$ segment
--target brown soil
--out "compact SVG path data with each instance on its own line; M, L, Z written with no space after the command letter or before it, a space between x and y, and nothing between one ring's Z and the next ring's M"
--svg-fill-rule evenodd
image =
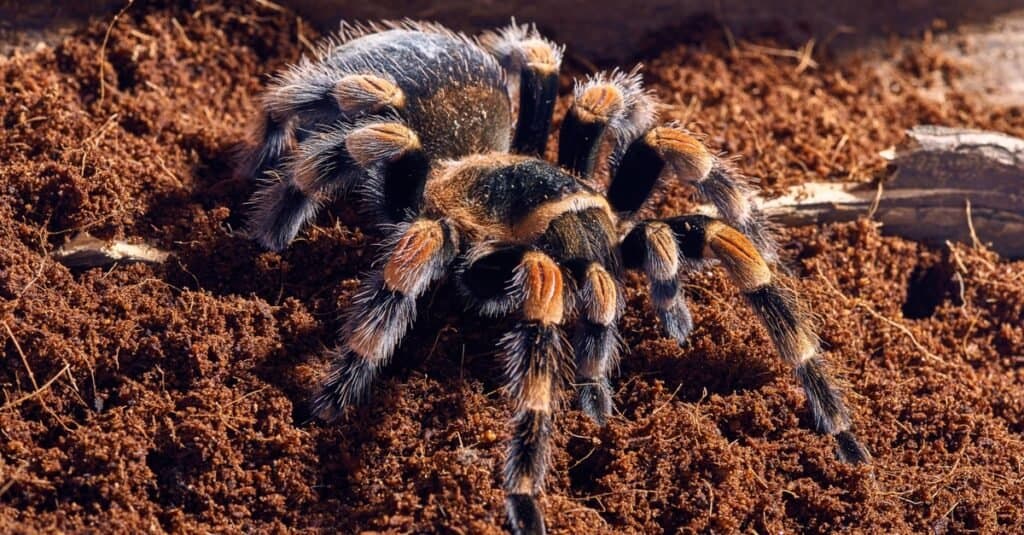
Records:
M429 295L421 321L377 388L373 404L336 425L299 425L301 406L328 365L322 350L333 344L339 316L371 258L374 235L349 216L328 215L284 254L262 252L238 235L250 186L231 179L231 153L250 119L265 76L297 58L314 34L288 13L242 1L131 8L103 41L110 21L98 21L57 45L0 59L0 334L4 350L0 374L0 531L78 530L223 532L340 529L345 532L497 532L503 517L499 475L507 417L493 346L502 328L462 315L447 286ZM786 231L782 239L803 296L821 317L828 355L850 386L857 428L876 460L864 469L837 463L832 439L813 434L801 392L728 282L715 271L689 281L698 328L685 351L660 336L639 276L630 278L623 330L629 349L617 381L618 418L599 429L575 409L563 413L544 503L553 532L862 532L1009 533L1024 531L1024 265L969 246L929 247L885 235L868 221ZM737 166L771 190L813 179L869 179L882 169L876 152L901 139L903 129L920 122L991 128L1024 135L1021 109L991 109L956 91L957 68L924 44L893 46L888 69L859 59L823 60L819 66L799 70L797 60L743 43L732 49L713 35L701 46L672 47L648 63L647 80L668 105L663 114L708 135L709 144L737 156ZM141 239L175 253L164 266L127 265L73 272L50 259L49 252L82 229L101 237ZM654 211L665 214L688 207L684 189L672 186Z

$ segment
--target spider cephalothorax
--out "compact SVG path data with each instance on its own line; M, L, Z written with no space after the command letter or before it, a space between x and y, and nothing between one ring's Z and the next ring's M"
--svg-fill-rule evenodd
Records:
M263 113L243 172L261 181L249 230L267 249L283 249L313 216L324 199L354 190L364 212L387 236L380 268L361 285L334 355L334 368L313 400L314 413L329 420L366 396L373 380L408 331L416 316L416 299L449 272L470 309L485 315L515 315L517 322L501 341L510 397L516 406L504 476L510 525L516 533L543 533L544 523L537 502L545 474L554 411L566 383L574 385L583 411L602 424L613 410L609 376L621 351L617 323L623 309L622 276L625 269L642 270L649 280L651 296L667 335L684 344L693 326L680 286L682 275L717 259L761 320L782 357L793 366L803 386L818 431L836 436L841 459L863 463L868 455L853 436L848 411L824 369L818 341L791 292L783 289L770 265L775 257L771 238L750 199L750 187L691 135L676 126L654 126L653 106L636 73L598 74L576 86L572 105L561 127L557 165L542 160L555 102L561 50L526 26L517 26L473 40L434 25L406 23L351 29L277 78L263 100ZM660 180L670 178L691 182L698 196L716 206L720 218L690 214L661 220L638 220L636 216ZM609 186L604 194L588 186L604 139L612 143Z

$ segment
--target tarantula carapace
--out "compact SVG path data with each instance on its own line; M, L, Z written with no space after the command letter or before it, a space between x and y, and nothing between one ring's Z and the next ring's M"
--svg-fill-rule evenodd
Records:
M504 474L509 525L517 534L546 531L537 500L544 480L555 411L564 385L574 386L583 412L602 424L614 408L609 378L621 351L617 324L623 309L623 270L639 269L648 277L652 300L667 335L684 345L693 326L679 278L715 259L725 268L802 384L818 431L836 436L839 456L850 463L867 461L867 454L851 433L851 422L841 394L826 373L816 335L770 266L775 257L772 240L750 198L750 186L690 134L675 126L655 126L652 101L635 73L598 74L575 86L572 105L560 129L557 165L542 159L556 99L562 50L528 26L517 25L472 39L433 24L405 23L346 28L315 55L278 75L263 98L261 118L243 172L259 181L249 233L265 247L280 251L312 219L325 199L353 191L367 217L386 237L379 269L364 280L351 308L333 358L333 369L312 401L313 412L329 420L366 396L373 380L415 321L417 297L450 272L469 308L487 316L516 315L516 324L501 340L508 391L515 409ZM691 183L699 197L717 207L719 218L697 215L638 221L637 215L660 180L679 179ZM603 194L589 185L605 138L612 144L609 186Z

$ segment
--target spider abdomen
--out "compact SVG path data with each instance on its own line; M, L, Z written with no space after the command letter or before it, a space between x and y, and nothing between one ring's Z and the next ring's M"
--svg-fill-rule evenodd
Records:
M390 76L405 95L405 104L398 112L408 125L420 134L426 153L437 158L453 158L481 152L508 150L511 113L504 74L492 56L474 44L455 34L418 31L414 29L395 29L358 38L341 46L328 60L331 65L345 72L369 72Z
M290 106L298 110L298 134L333 128L336 121L348 122L357 121L363 116L395 114L420 135L428 155L438 158L454 158L474 153L508 150L512 117L504 73L494 57L463 36L425 26L408 25L363 36L324 48L313 61L306 59L277 79L277 90L268 95L267 107L272 112ZM377 110L370 107L346 108L340 81L351 76L368 76L394 86L398 93Z

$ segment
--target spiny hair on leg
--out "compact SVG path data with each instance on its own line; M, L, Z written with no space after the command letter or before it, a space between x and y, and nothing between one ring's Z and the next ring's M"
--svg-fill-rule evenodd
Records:
M353 184L358 183L364 174L348 153L345 140L352 127L345 124L337 124L332 127L316 133L306 139L296 147L295 156L288 161L288 170L298 188L302 189L307 195L327 198L348 193Z
M400 109L405 105L406 98L404 93L391 76L383 73L379 74L360 74L350 74L338 80L334 88L333 93L341 111L348 117L355 117L369 113L377 113L390 108L395 110Z
M415 300L398 292L387 289L379 276L366 281L350 307L348 317L342 330L342 345L332 352L332 370L313 399L312 404L312 414L326 420L333 420L341 416L345 408L364 400L376 375L391 357L393 351L415 319Z
M542 36L535 24L517 24L514 17L509 26L497 30L485 32L478 37L478 43L501 61L503 68L513 77L524 69L532 67L549 68L556 71L560 68L564 51L564 47Z
M777 278L773 283L744 293L748 302L758 315L783 358L794 367L794 371L803 388L816 430L821 433L835 436L837 443L837 453L841 460L853 464L864 463L870 459L870 455L851 432L852 422L842 394L835 381L828 372L826 363L820 352L820 344L813 327L813 316L802 308L793 290L781 285Z
M778 351L785 361L794 367L818 354L820 343L814 329L815 318L800 303L794 290L782 284L782 280L773 275L770 283L758 286L744 291L746 299L763 323Z
M613 369L618 366L622 342L616 325L624 306L624 300L617 282L600 264L592 263L584 271L581 284L575 293L579 313L572 339L576 360L576 377L575 381L582 410L597 422L603 424L612 411L611 389L608 377Z
M513 435L508 447L508 453L505 466L506 491L513 494L529 494L536 495L543 487L543 480L550 457L550 440L553 429L553 421L550 411L542 410L519 410L513 420Z
M316 417L329 422L339 419L343 414L345 408L361 404L368 398L370 389L380 367L380 363L372 361L351 351L339 348L332 351L329 355L332 361L331 370L323 381L321 387L311 402L311 413Z
M253 127L249 129L250 133L246 140L235 147L233 158L237 175L241 179L260 181L266 179L265 172L277 170L282 163L283 158L287 158L295 144L294 123L290 120L276 120L266 113L262 113L257 119Z
M382 275L370 276L346 312L341 334L347 347L366 357L383 362L387 361L416 318L415 298L394 289L388 288Z
M612 411L612 392L609 377L612 371L618 367L623 342L616 327L612 326L595 324L585 320L579 320L573 336L573 346L577 359L575 386L577 390L581 408L585 413L600 424L604 423Z
M511 399L518 401L526 400L528 384L547 378L554 384L563 384L571 378L573 368L569 344L558 326L530 322L521 322L502 338L499 344L503 351L504 359L504 374L507 380ZM556 396L551 399L553 404L558 401Z
M670 281L652 281L650 285L651 297L655 304L655 308L666 335L676 341L681 346L688 345L690 335L694 328L694 320L687 304L685 294L676 279Z
M313 60L304 56L296 63L274 76L270 81L268 89L261 98L262 107L273 118L283 118L295 115L314 115L333 119L341 112L335 92L337 81L352 73L336 67L327 62Z
M706 176L694 184L699 197L715 206L721 217L746 235L754 244L768 263L775 263L778 258L778 247L774 233L774 229L754 200L756 188L752 182L741 174L731 163L721 158L717 158Z
M615 138L611 157L612 167L615 167L631 143L654 125L657 119L654 97L643 87L640 64L628 72L616 69L608 73L598 73L589 77L583 83L577 82L574 92L574 98L577 103L587 104L589 94L593 94L595 89L611 86L620 96L622 104L609 118L609 126Z
M546 531L542 514L535 496L528 494L514 494L508 494L506 501L506 508L508 515L509 525L514 535L544 535Z
M254 194L249 202L250 210L249 220L246 229L246 234L268 250L281 251L291 242L306 223L314 218L320 206L317 198L307 194L294 183L287 180L273 173Z

